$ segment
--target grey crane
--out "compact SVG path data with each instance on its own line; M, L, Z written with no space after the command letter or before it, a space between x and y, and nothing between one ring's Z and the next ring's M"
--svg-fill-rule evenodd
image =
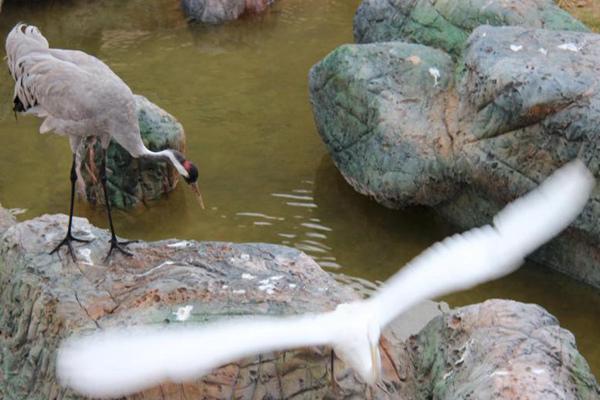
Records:
M87 136L95 136L100 142L103 153L100 176L103 188L111 233L110 247L107 260L115 249L126 255L132 255L123 246L131 242L120 242L115 234L106 184L106 151L112 138L135 158L144 157L168 160L198 196L201 206L202 200L197 183L199 169L179 152L171 149L155 152L146 148L141 138L133 93L127 85L102 61L81 51L50 48L48 42L37 27L19 22L9 33L6 40L6 55L9 71L15 81L14 98L14 111L37 116L44 119L40 127L40 133L54 132L58 134L68 136L73 154L73 160L70 172L71 189L69 221L66 236L52 251L51 255L65 245L75 262L75 256L71 242L87 242L73 236L71 232L77 167L80 161L77 155L79 147Z

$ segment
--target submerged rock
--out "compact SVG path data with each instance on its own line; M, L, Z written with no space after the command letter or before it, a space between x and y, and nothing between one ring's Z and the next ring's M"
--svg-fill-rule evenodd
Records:
M520 27L499 27L483 26L472 32L458 66L453 64L447 54L429 47L399 42L341 46L312 68L310 75L311 100L317 128L343 176L357 190L391 209L421 204L434 207L455 224L467 228L488 223L491 217L508 202L530 190L556 169L574 158L581 158L596 176L600 176L600 157L597 148L600 117L600 79L596 70L600 60L600 36L588 33L542 30ZM581 215L566 232L533 255L535 260L600 288L600 229L595 221L600 220L600 189L597 189Z
M111 203L115 207L126 209L135 207L147 201L154 200L174 189L178 181L179 175L173 166L167 161L144 158L134 158L116 142L111 141L108 151L108 182L107 186ZM166 149L172 149L185 152L185 135L182 125L171 115L142 96L136 95L140 132L146 147L153 151L158 151ZM104 205L105 201L100 179L101 151L100 143L94 138L90 138L80 151L81 163L78 182L80 194L93 204L99 203Z
M182 7L186 15L192 19L200 22L216 24L236 19L245 14L259 13L265 11L275 0L181 0Z
M89 244L76 245L79 262L75 263L62 251L60 256L47 254L63 236L67 218L63 215L45 215L28 222L0 224L0 398L8 400L27 399L78 399L82 397L60 387L55 380L56 349L60 341L72 334L120 325L196 323L246 314L283 315L330 310L340 303L356 300L358 295L350 288L342 286L306 255L294 249L269 244L241 244L171 240L130 245L135 255L131 258L117 256L108 264L102 261L108 249L109 234L80 218L74 218L74 235L93 240ZM598 389L584 359L577 353L572 335L558 327L556 320L538 307L512 302L490 302L458 310L433 320L419 335L404 342L406 331L388 327L382 339L383 383L370 390L339 360L335 361L336 390L331 387L330 351L326 348L295 350L247 358L225 366L208 375L184 384L165 384L129 397L133 399L228 398L244 399L265 398L365 398L368 391L373 399L431 399L431 393L461 393L470 388L490 389L481 385L486 373L508 370L512 375L503 387L519 388L514 382L529 382L541 367L544 371L529 399L542 399L550 383L556 384L555 390L572 393L574 386L582 395ZM417 313L432 313L431 305L427 305ZM391 325L404 324L401 318Z
M589 31L587 27L555 4L554 0L443 0L439 1L427 0L363 0L354 17L354 36L357 43L364 43L394 41L404 41L428 45L445 51L455 58L459 56L468 37L473 30L481 25L507 26L512 25L559 30Z

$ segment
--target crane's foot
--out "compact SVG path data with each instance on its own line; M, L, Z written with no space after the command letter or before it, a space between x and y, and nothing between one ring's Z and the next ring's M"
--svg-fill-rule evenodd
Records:
M73 262L77 262L77 261L73 247L71 243L71 242L88 243L92 241L90 240L86 240L73 237L71 233L67 231L67 234L65 238L49 253L51 255L58 252L61 247L66 245L67 247L68 253L71 255Z
M112 237L110 241L109 241L111 245L108 253L105 259L105 262L109 261L110 258L113 253L114 249L118 251L122 254L131 258L134 254L127 250L122 246L125 246L129 244L137 242L137 240L129 241L118 241L116 237Z

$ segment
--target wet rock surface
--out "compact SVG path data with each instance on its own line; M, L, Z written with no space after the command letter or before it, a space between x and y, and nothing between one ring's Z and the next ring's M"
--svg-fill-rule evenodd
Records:
M467 41L459 62L453 64L450 55L430 47L399 42L341 46L312 68L309 79L312 105L318 130L343 176L358 192L368 195L387 207L400 208L412 205L432 206L453 223L463 228L485 224L505 204L533 188L554 170L573 158L581 158L598 178L600 171L600 160L597 149L597 127L600 120L599 88L600 36L588 33L514 27L481 26L474 31ZM600 230L595 222L600 218L600 190L596 189L582 214L564 234L533 255L535 260L600 288Z
M1 204L0 205L0 233L4 232L7 229L11 226L15 224L16 224L16 220L14 216L7 210L3 208Z
M241 315L283 315L330 310L340 303L356 300L358 295L351 288L339 284L310 258L297 250L269 244L241 244L171 240L129 245L135 256L131 258L115 257L109 264L103 261L108 249L108 233L79 218L74 220L74 235L94 240L89 244L77 247L78 263L73 263L63 250L59 256L47 253L63 237L67 218L63 215L44 216L17 224L13 221L0 226L0 398L9 400L26 399L80 399L77 395L58 386L55 380L55 352L60 340L72 334L120 325L198 323ZM369 391L339 359L335 363L336 389L331 386L330 351L326 348L301 349L247 358L223 367L206 376L185 384L165 384L128 398L134 399L227 398L251 399L258 398L351 398L398 399L458 398L466 393L477 393L479 398L515 398L505 393L527 393L529 399L544 399L549 390L569 394L565 398L597 399L598 387L585 361L577 351L572 334L558 326L556 319L537 306L505 301L492 301L451 311L433 319L418 335L406 338L411 332L405 328L415 319L421 324L424 314L438 314L435 304L427 303L395 321L384 333L381 343L384 381Z
M554 0L474 0L468 1L450 0L364 0L357 11L354 20L354 36L357 43L364 43L394 41L404 41L422 44L444 50L455 58L460 56L464 45L471 32L480 25L507 26L523 26L556 30L588 31L587 27L555 4Z
M214 24L222 23L227 21L234 20L245 14L255 14L265 11L275 0L181 0L182 9L187 16L193 20L200 22Z
M155 200L174 189L179 179L179 175L173 166L167 161L145 158L134 158L116 142L111 141L108 151L108 159L107 163L108 177L107 186L111 203L114 207L125 209L133 208L151 200ZM185 153L185 135L182 125L171 115L142 96L136 95L140 132L146 147L153 151L172 149ZM78 188L81 195L90 202L94 204L104 204L105 200L100 180L100 174L102 151L99 141L91 137L80 150L81 164L79 171Z

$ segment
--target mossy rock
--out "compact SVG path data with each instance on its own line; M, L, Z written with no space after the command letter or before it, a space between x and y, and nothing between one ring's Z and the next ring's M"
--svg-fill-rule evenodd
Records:
M443 50L456 59L460 56L467 39L473 30L481 25L506 26L522 26L555 30L588 31L587 27L555 4L553 0L418 0L364 0L357 11L354 20L354 35L357 43L365 43L395 41L403 41L422 44Z
M112 206L123 209L130 209L148 201L155 200L174 189L178 181L179 174L168 161L144 158L134 158L116 142L111 141L108 151L107 167L108 171L108 189L110 201ZM151 102L144 97L136 95L140 132L145 146L154 152L166 149L174 149L183 153L185 149L185 134L182 126L174 117ZM80 168L80 177L84 183L80 185L80 192L84 192L84 196L89 202L103 204L105 200L99 178L102 151L99 142L91 137L81 151L82 164Z

